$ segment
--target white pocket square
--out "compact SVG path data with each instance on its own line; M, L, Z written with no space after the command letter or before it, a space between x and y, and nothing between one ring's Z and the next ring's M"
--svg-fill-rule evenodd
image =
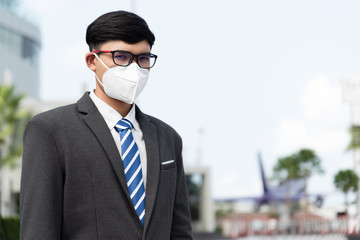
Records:
M160 163L163 165L165 165L170 164L174 162L174 160L169 160L164 162Z

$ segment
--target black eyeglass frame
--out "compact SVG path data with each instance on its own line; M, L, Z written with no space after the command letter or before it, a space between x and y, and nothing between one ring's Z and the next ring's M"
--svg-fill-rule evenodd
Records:
M112 51L106 50L94 50L91 52L99 54L102 53L110 53L112 54L112 58L115 65L125 67L129 66L133 61L134 58L136 58L136 62L140 68L148 69L152 68L155 64L158 56L154 54L150 53L143 53L136 55L130 52L121 50L116 50ZM115 62L115 58L114 57L117 52L123 53L125 54L129 54L131 55L131 59L130 59L128 64L126 65L120 65ZM142 55L145 55L151 57L149 58L154 58L154 62L153 62L152 66L148 67L142 67L139 63L138 57Z

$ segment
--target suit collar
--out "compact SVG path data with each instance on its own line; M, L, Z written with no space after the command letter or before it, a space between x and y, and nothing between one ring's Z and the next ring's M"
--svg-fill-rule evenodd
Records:
M95 105L89 96L90 92L85 92L83 96L77 101L78 110L80 113L87 114L89 113L97 110Z

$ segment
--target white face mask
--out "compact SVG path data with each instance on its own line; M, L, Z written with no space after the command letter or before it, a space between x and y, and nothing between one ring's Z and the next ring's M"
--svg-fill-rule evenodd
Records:
M110 97L127 103L132 104L144 88L147 82L149 71L148 69L140 68L137 63L133 63L126 67L118 66L108 68L98 56L94 53L95 56L108 70L103 74L102 83L99 79L96 74L95 74L98 81L103 87L106 94Z

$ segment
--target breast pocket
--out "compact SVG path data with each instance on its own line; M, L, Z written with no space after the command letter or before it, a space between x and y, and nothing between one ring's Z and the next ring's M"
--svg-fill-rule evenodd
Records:
M169 161L165 161L161 163L161 170L172 169L170 168L175 168L176 166L175 160L167 160Z
M159 204L159 208L161 213L161 221L166 225L172 222L173 210L176 192L177 172L177 166L175 160L168 160L161 162L160 169L161 167L160 175L158 191L157 198L157 203Z

